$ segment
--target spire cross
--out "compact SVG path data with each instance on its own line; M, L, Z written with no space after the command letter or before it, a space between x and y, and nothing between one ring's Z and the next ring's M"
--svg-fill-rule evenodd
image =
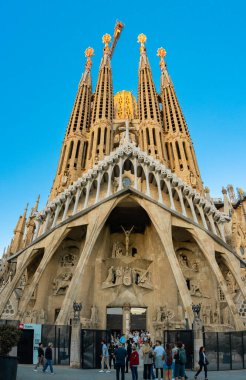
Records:
M157 56L161 57L160 58L160 67L162 72L164 72L165 68L165 63L164 58L166 55L166 50L162 47L158 49L157 52Z
M145 43L147 39L146 35L145 35L142 33L138 35L138 41L141 45L140 48L140 52L141 54L145 52L146 49L144 43Z

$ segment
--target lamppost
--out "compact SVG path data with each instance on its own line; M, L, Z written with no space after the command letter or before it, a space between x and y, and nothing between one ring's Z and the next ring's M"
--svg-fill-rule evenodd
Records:
M201 319L200 318L201 304L192 304L192 310L194 314L194 318L196 319L197 318Z
M75 301L73 302L74 318L74 319L79 320L80 318L80 312L82 309L82 304Z

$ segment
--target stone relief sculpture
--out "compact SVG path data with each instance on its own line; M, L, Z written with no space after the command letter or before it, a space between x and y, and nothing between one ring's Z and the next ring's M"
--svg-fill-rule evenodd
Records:
M112 250L112 258L119 258L123 256L123 252L122 243L121 243L117 241L115 242L114 242Z
M53 284L53 294L56 295L60 295L60 294L64 295L66 292L72 278L72 273L70 272L63 272L54 279Z
M200 288L200 287L197 281L192 279L191 281L190 279L190 294L193 296L202 297L204 296L201 291Z
M96 306L94 305L92 305L91 310L91 315L90 319L91 323L91 327L96 327L98 323L98 311Z
M190 260L186 254L182 253L180 253L178 257L179 262L182 269L183 270L189 270L194 272L198 272L199 270L198 262L195 260Z
M162 306L158 306L156 310L156 314L155 321L159 323L163 323L165 322L167 323L173 319L175 315L173 311L169 309L168 309L166 305Z
M147 270L135 268L119 266L117 267L111 266L108 270L108 274L106 280L102 284L102 288L107 288L119 285L131 286L133 284L137 285L141 287L149 289L153 289L153 285L151 275L149 268Z
M233 275L230 270L225 274L225 278L229 292L232 294L236 292L238 287Z
M61 257L60 262L61 267L71 267L75 265L76 257L76 256L70 253L69 253L65 254L65 255Z

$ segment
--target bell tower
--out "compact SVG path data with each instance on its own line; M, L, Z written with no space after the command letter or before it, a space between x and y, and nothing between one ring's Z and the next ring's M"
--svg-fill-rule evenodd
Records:
M167 70L167 67L164 58L166 56L166 52L164 48L159 48L156 54L160 57L161 79L161 95L163 111L164 136L165 142L165 148L167 155L169 167L188 184L202 193L203 187L201 177L193 145L186 122L177 97L175 91L173 84Z
M61 151L61 153L57 171L51 191L49 200L52 200L53 198L81 176L86 167L86 163L88 148L88 136L87 138L90 123L92 88L91 77L91 70L92 62L91 58L94 54L94 49L90 47L85 50L86 61L85 70L80 81L77 94L67 128Z
M149 62L147 57L145 43L147 39L143 33L138 36L138 41L140 45L139 80L138 81L138 101L140 145L141 149L145 151L162 162L166 161L164 150L162 124L160 110L158 99L158 95L155 87Z
M99 70L98 79L94 96L92 112L89 145L89 154L88 158L89 162L89 166L91 166L96 162L104 157L104 155L109 154L110 150L111 135L112 131L111 132L113 117L113 86L112 81L111 58L111 49L109 45L111 38L110 34L106 34L101 38L104 44L103 55Z

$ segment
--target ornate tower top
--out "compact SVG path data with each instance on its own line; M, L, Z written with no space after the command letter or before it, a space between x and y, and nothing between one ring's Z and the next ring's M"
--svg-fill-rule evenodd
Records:
M188 128L177 97L174 88L173 84L169 76L164 58L166 55L166 51L162 46L157 50L157 54L160 58L161 80L161 93L163 114L163 121L165 137L165 150L167 153L167 157L170 168L178 174L187 183L201 192L203 189L200 173L195 154L192 142L190 137Z
M80 86L83 82L87 82L87 84L91 84L90 72L91 70L92 65L92 61L91 57L94 56L94 49L92 47L88 47L85 51L85 56L87 59L85 65L85 69L80 82Z

